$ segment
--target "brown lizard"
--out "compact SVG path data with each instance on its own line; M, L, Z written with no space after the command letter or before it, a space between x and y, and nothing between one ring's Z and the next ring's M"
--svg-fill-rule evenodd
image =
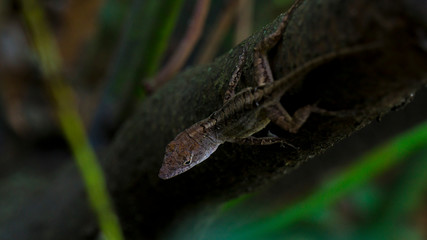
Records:
M280 98L290 88L305 74L316 67L335 58L373 48L373 44L362 45L338 50L322 55L307 62L278 80L274 81L267 57L266 51L276 45L285 29L290 15L301 1L298 0L283 18L277 30L263 40L255 47L254 58L255 75L259 86L246 88L236 94L234 92L242 73L242 68L246 56L245 51L240 55L238 65L231 78L229 88L225 93L223 106L208 117L196 123L176 136L174 140L167 145L163 164L158 175L163 179L169 179L186 171L205 160L224 142L255 145L266 145L280 143L293 146L280 137L264 137L256 138L251 135L261 130L271 121L287 131L295 134L312 112L323 114L337 115L336 113L321 109L313 105L308 105L298 109L292 116L280 105Z

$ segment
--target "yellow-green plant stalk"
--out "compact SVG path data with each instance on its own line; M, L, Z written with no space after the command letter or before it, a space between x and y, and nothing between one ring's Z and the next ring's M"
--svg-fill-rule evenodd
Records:
M62 73L62 69L61 58L58 51L56 43L48 26L42 9L35 0L22 0L23 14L30 32L33 45L35 49L46 86L53 99L58 120L63 133L71 148L74 158L83 178L89 198L90 203L97 216L101 231L106 239L122 240L123 237L117 216L115 214L108 194L102 170L97 161L95 153L90 144L76 106L74 93L70 86L65 82Z

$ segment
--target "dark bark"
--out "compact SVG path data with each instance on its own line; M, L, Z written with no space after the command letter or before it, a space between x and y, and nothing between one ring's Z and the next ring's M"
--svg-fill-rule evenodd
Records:
M182 73L144 102L119 132L104 161L109 187L125 232L128 239L152 239L158 237L171 223L180 219L198 206L210 206L249 191L278 177L293 169L301 163L323 152L337 142L363 127L373 120L409 102L413 93L425 84L427 72L427 0L306 0L295 12L281 41L269 54L274 75L277 79L312 58L345 47L375 42L382 44L379 49L336 59L313 70L300 80L299 84L283 96L282 103L291 112L302 106L318 102L318 106L330 110L344 110L354 114L347 117L331 117L313 114L297 134L290 134L271 124L266 129L286 139L300 149L284 148L276 145L268 146L242 146L228 143L221 146L208 160L181 175L165 181L156 176L162 163L165 145L179 132L207 116L220 107L230 77L235 67L242 48L248 49L248 54L253 55L253 46L275 29L277 20L232 50L209 65L192 68ZM47 236L52 239L82 239L82 235L93 233L94 221L86 206L81 202L85 200L78 180L74 177L61 177L56 185L57 192L44 196L40 201L48 205L51 199L72 188L68 204L61 205L58 210L42 211L32 213L48 220L28 222L22 217L11 223L22 225L21 240L31 235L35 239ZM246 63L240 87L254 86L252 63L250 58ZM36 233L29 228L38 226Z
M426 37L427 14L426 1L391 1L349 0L345 1L332 0L304 1L292 17L281 42L269 53L274 74L277 78L316 56L341 48L374 42L380 42L382 48L334 60L312 71L302 79L300 84L282 98L283 105L291 111L307 104L318 102L320 107L331 110L345 110L355 115L347 117L332 117L313 115L297 134L289 134L272 125L266 128L284 138L300 149L284 148L276 145L268 146L250 147L231 144L224 144L206 161L184 174L166 181L161 180L156 176L162 162L165 146L178 133L195 122L201 120L220 107L225 90L242 48L248 49L251 56L254 45L277 27L277 20L232 50L209 65L193 68L181 74L140 106L137 112L122 128L110 150L106 167L111 191L126 234L130 239L141 238L153 238L173 220L196 206L205 205L232 198L284 174L306 160L321 153L338 141L348 136L373 120L392 110L409 102L412 94L425 84L427 60ZM248 60L245 65L241 87L254 85L252 60Z

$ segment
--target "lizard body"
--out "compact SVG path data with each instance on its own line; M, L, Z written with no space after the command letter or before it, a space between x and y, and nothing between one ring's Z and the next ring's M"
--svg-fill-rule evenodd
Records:
M269 49L277 43L286 25L282 24L277 31L262 41L260 45L255 48L255 59L254 64L257 71L255 76L258 80L258 86L246 88L234 95L234 90L241 76L241 68L245 59L245 52L240 56L237 70L233 73L229 88L225 94L223 106L206 118L194 124L179 134L167 146L163 164L158 175L163 179L168 179L186 171L205 160L224 142L230 142L255 145L265 145L277 143L283 143L292 146L283 139L276 137L266 137L258 138L252 137L253 134L263 129L272 121L284 129L295 134L312 112L323 114L330 114L331 112L309 105L297 110L291 117L280 104L280 99L286 91L299 81L302 76L316 67L335 58L373 48L372 44L363 45L334 51L315 58L309 61L277 80L273 80L266 53L266 48ZM282 23L286 23L288 15L286 15Z
M362 51L371 48L373 45L364 45L330 53L314 59L304 64L287 75L277 80L258 87L248 87L238 93L225 102L223 106L208 117L196 123L179 134L167 147L163 165L160 171L159 176L163 179L167 179L184 172L208 158L217 148L221 144L225 142L231 142L247 144L262 145L277 143L283 143L288 144L285 140L273 137L257 138L250 137L255 133L263 129L274 117L275 109L280 102L281 96L298 81L301 76L318 66L339 56L345 55ZM274 119L276 124L282 127L287 131L295 133L308 117L311 112L315 112L323 114L328 112L313 106L306 106L298 110L292 118L286 112L278 118Z

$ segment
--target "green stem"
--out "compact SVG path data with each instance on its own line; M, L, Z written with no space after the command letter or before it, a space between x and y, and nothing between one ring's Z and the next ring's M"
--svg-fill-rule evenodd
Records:
M89 142L81 119L78 113L76 105L74 101L75 97L71 87L66 84L61 73L62 69L61 59L59 55L56 43L46 23L43 11L39 5L33 0L22 0L23 13L32 37L33 42L44 78L47 87L56 105L56 111L62 131L70 146L77 165L82 175L89 198L90 203L97 216L101 230L107 239L121 240L123 237L119 222L114 212L107 190L102 170L97 161L96 156Z

